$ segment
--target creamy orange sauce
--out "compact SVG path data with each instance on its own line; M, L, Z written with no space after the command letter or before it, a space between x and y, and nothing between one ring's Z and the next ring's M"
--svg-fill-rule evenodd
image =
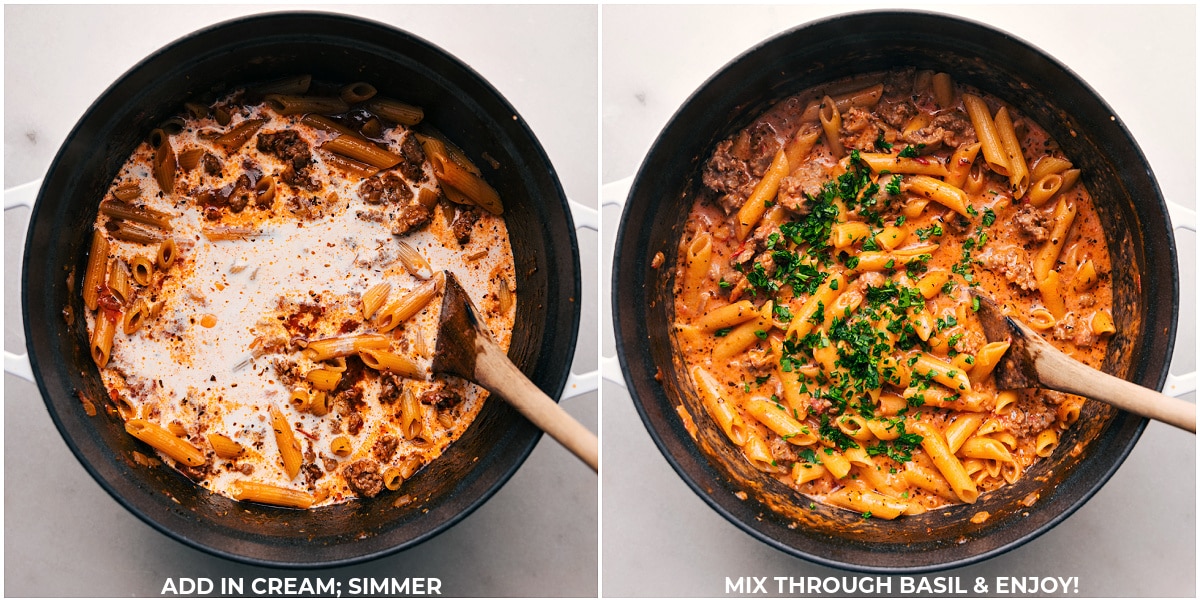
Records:
M807 497L876 517L892 518L962 502L1016 481L1039 457L1053 451L1060 431L1072 424L1084 399L1048 391L998 392L993 376L975 367L987 344L971 295L973 287L992 297L1007 313L1032 323L1061 350L1096 368L1105 357L1112 308L1111 265L1099 219L1084 184L1076 181L1033 207L1033 177L1023 189L988 167L982 150L960 167L973 170L955 189L967 203L960 210L927 194L917 173L869 167L864 157L901 156L942 173L925 175L941 184L954 180L952 156L980 139L962 96L980 96L995 120L1004 102L957 83L937 90L932 73L909 69L837 82L785 99L718 147L706 166L675 259L675 342L708 414L694 416L696 426L722 428L751 464ZM1006 107L1028 171L1047 157L1070 161L1041 127ZM1048 265L1058 279L1057 293L1036 271L1037 256L1057 242L1061 249ZM827 94L841 122L834 145L818 118ZM1054 237L1054 216L1070 206L1076 214L1064 236ZM760 217L746 216L755 195L767 195ZM783 179L771 184L772 173L781 163Z
M128 204L169 214L171 231L149 230L176 243L177 255L170 266L155 265L148 285L131 284L131 298L107 304L118 320L111 356L100 372L120 417L144 419L171 431L203 454L204 464L187 468L160 451L158 456L210 491L234 498L239 481L255 482L310 494L316 506L339 503L362 495L388 473L405 479L437 457L467 429L488 393L460 379L428 375L441 301L440 289L423 307L392 330L381 332L378 317L390 305L448 270L456 274L502 348L509 346L515 310L514 292L515 276L512 252L503 218L476 207L447 202L431 165L406 126L386 123L370 141L406 160L372 177L393 176L395 199L370 202L364 176L338 166L320 146L339 135L302 122L303 114L284 115L240 90L208 106L232 112L232 122L218 123L215 111L180 115L168 140L180 161L172 188L163 190L155 176L154 148L143 142L116 177L105 201L135 186L139 191ZM413 363L420 374L407 376L366 366L358 353L332 360L315 360L303 348L313 340L382 334L383 348ZM107 261L132 265L139 255L154 262L158 244L123 241L112 234L118 220L101 212L95 227L109 239ZM285 467L269 413L272 406L281 410L302 454L301 472L291 477ZM295 131L310 161L294 179L286 172L297 164L259 141L260 136ZM413 209L423 190L437 200L426 221L397 236L392 234L405 209ZM216 137L253 118L265 122L241 147L229 150L216 143ZM380 283L391 284L389 297L369 319L363 315L363 294ZM428 261L432 273L412 272L400 258L399 241L407 243ZM137 331L125 334L120 320L140 302L149 314ZM212 435L225 436L243 448L236 458L223 458L214 451ZM324 411L291 402L298 391L311 399L324 392L328 407ZM259 202L254 182L274 178L275 196ZM311 372L336 371L334 387L323 391ZM476 218L466 239L451 225L464 214ZM231 198L247 193L249 202L238 210L211 192L223 192ZM187 169L182 156L194 150L212 156ZM88 311L89 331L106 314ZM362 113L341 121L355 130ZM352 468L364 484L350 485ZM111 294L106 282L100 296Z

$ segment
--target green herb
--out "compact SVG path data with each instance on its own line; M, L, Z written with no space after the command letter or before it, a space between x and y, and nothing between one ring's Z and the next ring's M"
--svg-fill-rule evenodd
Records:
M899 195L901 192L900 184L903 178L899 175L894 175L890 181L885 188L887 192L891 195Z
M863 239L862 249L866 251L879 251L880 247L875 237L874 232L872 234Z
M732 331L732 327L722 328L718 329L713 333L717 337L724 337L728 335Z
M876 149L882 152L888 152L890 153L893 147L893 144L887 142L882 131L881 130L878 136L874 143Z
M990 207L984 210L984 215L982 221L983 226L988 227L992 226L996 219L996 214Z
M944 234L944 230L940 224L935 224L925 228L917 228L914 232L921 241L925 241L932 236L941 236Z
M775 304L772 309L775 317L782 322L789 322L793 319L793 315L787 305L783 304Z

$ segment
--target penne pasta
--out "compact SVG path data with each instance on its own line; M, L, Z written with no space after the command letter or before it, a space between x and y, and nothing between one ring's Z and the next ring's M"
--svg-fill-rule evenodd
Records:
M269 94L264 97L267 104L283 115L290 115L311 113L326 114L336 114L345 112L349 110L348 104L339 97L326 97L283 94Z
M272 403L269 408L271 424L279 455L288 479L294 479L299 472L302 462L301 448L295 437L291 427L280 410Z
M408 378L417 379L423 378L423 373L419 367L405 356L394 353L384 349L365 349L359 352L359 356L365 365L377 371L389 371Z
M962 99L980 143L987 167L994 172L1005 177L1010 177L1011 173L1007 151L1001 139L989 109L982 99L972 94L963 94Z
M424 113L421 108L398 101L380 97L375 97L365 105L369 111L388 120L408 126L416 125L423 120Z
M244 452L244 448L238 443L226 436L221 434L213 433L206 436L214 452L218 457L228 460L236 458Z
M169 195L173 194L177 164L176 157L167 133L161 129L154 129L150 135L150 145L155 151L153 161L153 173L161 191L165 194Z
M757 183L749 198L737 212L737 235L739 240L744 240L761 218L767 207L767 202L773 201L777 193L781 181L790 172L785 151L782 147L776 154L764 177Z
M377 92L375 87L368 83L364 82L356 82L340 88L339 95L342 101L348 104L354 104L364 102L374 97Z
M378 330L382 333L390 331L423 309L441 289L443 277L435 277L424 282L402 297L383 308L375 322Z
M439 182L461 193L473 203L483 208L494 215L503 215L503 207L498 192L478 175L464 168L456 161L445 159L433 161L434 170Z
M261 483L241 480L235 483L233 496L237 501L255 502L270 505L301 509L307 509L313 506L315 500L313 496L306 492L279 487Z
M203 465L206 461L204 454L187 441L180 438L166 429L152 422L142 419L131 419L125 422L125 429L129 434L153 447L177 462L192 467Z
M834 158L840 158L846 154L840 138L841 118L840 112L832 98L827 95L821 100L818 116L825 135L826 142Z
M247 119L230 129L225 133L215 139L214 143L224 149L227 153L231 153L235 152L254 136L261 127L266 123L266 119Z
M303 353L311 360L317 362L353 355L365 349L381 349L389 347L390 342L386 336L375 334L363 334L361 335L330 338L309 342Z
M946 165L935 159L920 157L902 157L884 153L859 153L860 158L876 173L901 174L916 174L937 177L946 177L950 174Z
M89 310L97 310L100 292L106 280L108 269L108 255L109 247L108 240L100 230L94 230L90 249L88 255L88 261L85 268L81 293L84 304Z

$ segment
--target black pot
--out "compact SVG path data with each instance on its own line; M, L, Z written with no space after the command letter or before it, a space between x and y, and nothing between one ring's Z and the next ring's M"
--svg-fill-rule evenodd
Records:
M1179 297L1175 245L1163 198L1142 152L1115 114L1089 86L1056 60L1003 32L960 18L917 12L873 12L844 15L809 24L774 37L732 61L702 85L671 118L645 158L626 203L617 239L612 290L617 348L627 384L644 424L672 467L713 509L754 537L790 554L829 566L871 572L915 572L966 565L1007 551L1050 529L1086 502L1115 472L1139 437L1147 421L1089 400L1078 423L1065 433L1053 456L1036 464L1018 483L984 495L979 502L890 521L860 519L857 514L820 505L808 511L808 500L749 466L708 417L679 362L670 333L673 313L671 268L652 269L651 258L658 251L674 260L693 193L700 185L700 169L718 142L744 127L774 103L807 88L844 77L905 66L944 71L1008 102L1044 127L1081 170L1108 237L1108 249L1113 258L1114 316L1117 326L1103 369L1147 387L1162 389L1174 341ZM699 444L690 438L674 409L681 401L699 423ZM992 514L983 524L969 521L979 510ZM1019 502L1033 494L1039 498L1028 508ZM751 494L745 502L733 494L744 489ZM1072 457L1077 442L1084 450Z
M141 61L100 96L71 131L48 171L31 218L23 264L22 295L28 353L36 380L54 423L85 468L118 502L155 528L183 542L216 555L253 564L283 567L327 567L372 559L418 544L454 524L495 494L527 457L542 434L502 401L488 401L465 435L404 485L415 502L396 508L392 494L304 512L238 503L203 490L170 468L148 468L133 463L132 451L146 448L125 432L119 419L84 414L80 395L103 407L106 393L90 356L79 288L99 201L122 164L156 124L179 111L188 99L302 72L332 82L369 81L383 94L425 107L427 121L474 156L489 155L498 160L498 168L481 161L485 176L506 200L506 214L521 294L509 356L545 392L556 399L566 384L578 330L580 282L578 247L564 192L542 147L511 105L475 71L435 46L408 33L374 22L330 14L288 13L248 17L213 26L180 39Z

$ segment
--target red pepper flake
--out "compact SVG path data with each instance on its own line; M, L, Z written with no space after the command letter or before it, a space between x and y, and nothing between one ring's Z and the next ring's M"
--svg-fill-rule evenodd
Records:
M300 433L312 441L319 441L319 438L314 435L307 432L297 425L295 427L296 431Z

